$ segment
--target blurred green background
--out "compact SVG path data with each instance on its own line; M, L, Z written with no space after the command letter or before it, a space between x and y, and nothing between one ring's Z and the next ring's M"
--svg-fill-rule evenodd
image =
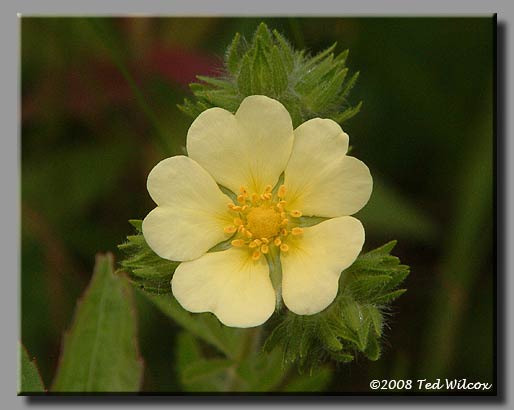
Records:
M237 31L249 38L261 20L284 34L297 47L316 53L337 41L337 52L350 48L349 67L362 73L351 97L352 102L365 101L361 113L344 124L356 156L370 167L376 186L368 206L356 216L363 221L367 235L365 251L394 238L400 241L394 253L413 269L405 285L409 291L393 305L386 332L383 356L377 363L361 358L352 364L337 367L327 391L368 392L370 379L428 379L454 377L485 382L494 381L494 327L493 170L493 18L272 18L132 18L98 19L93 26L84 18L21 18L22 47L21 52L21 154L22 160L21 339L38 364L46 385L50 385L57 365L62 334L71 322L75 304L90 279L96 251L112 251L119 257L116 247L132 230L126 220L144 217L154 206L145 189L148 172L163 157L182 153L187 129L192 121L175 107L189 94L187 85L197 74L210 75L219 73L224 49ZM141 352L146 364L143 389L147 391L177 391L180 387L174 364L174 342L178 327L138 294L137 301ZM149 105L145 108L122 72L130 72ZM164 144L157 139L156 123L168 137Z

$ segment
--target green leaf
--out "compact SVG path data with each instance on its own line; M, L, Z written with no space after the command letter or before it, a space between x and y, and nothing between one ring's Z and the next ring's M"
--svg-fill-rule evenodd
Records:
M281 101L290 113L295 126L314 117L331 118L341 122L355 115L360 110L361 104L351 107L347 97L358 78L358 72L347 78L348 69L345 65L348 55L348 49L335 56L335 44L315 56L310 56L304 51L295 51L286 39L274 29L272 34L265 24L261 22L250 41L246 41L236 34L226 52L223 70L219 78L211 80L201 77L201 83L190 84L195 100L185 100L180 107L186 114L194 117L207 108L216 106L234 112L245 97L254 94L266 95Z
M171 294L167 294L159 295L141 292L151 301L164 313L178 323L182 327L201 339L215 347L229 358L236 358L242 349L242 339L247 329L232 328L222 325L215 316L209 313L192 314L182 308Z
M228 71L233 74L236 74L238 70L240 59L239 48L241 37L239 33L236 33L229 47L227 48L225 60Z
M18 394L24 394L41 393L45 392L44 385L36 365L35 359L31 361L27 351L21 343L18 343L19 365Z
M142 382L143 363L138 351L136 319L130 284L122 276L113 274L113 259L111 254L97 255L94 272L90 283L77 306L73 323L64 337L63 346L56 377L52 388L52 392L137 392Z

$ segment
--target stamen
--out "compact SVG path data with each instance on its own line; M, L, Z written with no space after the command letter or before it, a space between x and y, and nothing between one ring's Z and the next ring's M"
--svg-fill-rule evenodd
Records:
M245 245L245 241L242 239L236 239L231 241L231 245L235 247L241 247Z
M253 193L251 197L251 200L253 204L258 204L259 200L259 195L255 193Z
M237 228L234 226L228 226L224 228L224 232L228 234L232 234L232 233L236 232Z
M296 236L297 235L301 235L303 233L303 229L299 227L294 227L291 232L292 234Z
M278 190L277 194L279 198L284 198L286 195L286 189L285 185L281 185Z
M274 240L274 244L277 246L280 246L282 242L280 238L278 237L277 236Z
M251 241L248 246L251 248L255 248L260 245L256 243L256 240L252 241Z
M239 206L233 205L235 206L231 207L232 210L236 212L242 211L240 210L242 209L241 206Z
M243 225L243 221L240 218L236 217L233 221L234 225L238 226L242 226Z
M288 226L286 225L290 222L289 221L286 217L286 219L284 219L281 221L281 225L286 226Z
M302 216L302 212L298 210L294 210L290 212L290 215L295 218L298 218Z
M248 230L244 230L244 234L249 238L252 238L253 236L252 232L251 232Z
M269 248L267 244L263 244L260 249L263 254L267 254L269 252Z
M242 204L244 204L246 201L246 195L245 195L242 194L237 196L237 201Z
M288 234L288 230L286 228L282 228L284 229L281 229L280 234L283 236L287 236Z
M283 252L288 252L289 248L289 246L287 244L283 243L280 246L280 250Z
M261 254L259 250L257 250L252 254L252 258L255 262L256 261L260 258Z
M240 186L239 190L240 194L247 196L248 193L247 192L246 188L244 186Z
M269 240L266 238L261 238L262 243L267 244L269 243Z
M262 243L263 242L259 239L255 239L254 241L256 245L256 246L260 246Z

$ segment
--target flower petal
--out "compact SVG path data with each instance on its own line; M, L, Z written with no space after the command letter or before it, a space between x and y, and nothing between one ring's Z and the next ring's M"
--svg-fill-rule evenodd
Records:
M291 249L286 253L281 253L282 275L282 294L284 302L288 309L297 314L308 315L317 313L329 306L336 296L338 289L338 282L342 271L353 263L361 251L365 237L364 229L359 220L349 216L345 216L328 220L314 226L305 228L302 236L288 243Z
M228 326L239 327L250 327L257 326L265 322L273 314L275 307L275 293L270 279L268 266L264 258L253 262L247 249L233 248L223 251L209 253L193 261L181 263L175 272L171 282L173 294L184 308L191 312L213 312L221 322Z
M300 209L304 215L327 217L333 217L350 215L361 209L368 202L372 189L372 180L368 167L358 159L344 155L348 147L348 135L344 133L338 124L331 120L317 118L306 122L299 126L294 132L295 139L291 156L285 172L284 183L287 189L288 209Z
M268 97L255 95L244 99L235 115L225 110L218 108L211 108L200 114L190 127L187 137L187 147L189 156L205 168L214 178L218 183L237 193L241 186L246 186L250 192L262 193L267 184L275 186L280 175L285 168L291 152L293 141L293 130L290 115L281 103Z
M148 177L147 188L152 198L159 206L150 212L143 221L142 229L145 239L152 250L163 258L178 261L190 260L199 257L212 247L227 238L223 229L232 223L232 217L227 207L228 203L232 202L229 197L222 193L211 176L194 161L184 156L176 156L162 161L153 168Z

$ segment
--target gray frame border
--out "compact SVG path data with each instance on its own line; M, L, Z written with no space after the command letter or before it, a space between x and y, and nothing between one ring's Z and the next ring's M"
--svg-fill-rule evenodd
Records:
M509 29L514 17L514 3L507 0L480 1L436 0L424 2L413 0L349 0L339 3L329 0L282 2L270 0L250 1L238 0L191 0L187 1L141 0L91 0L84 2L65 0L19 0L1 6L0 41L3 53L2 98L2 123L5 134L1 140L1 186L4 190L2 205L5 226L2 237L3 283L3 296L1 300L1 323L7 325L3 333L1 369L2 403L9 409L32 407L57 407L80 406L84 408L130 407L163 406L226 406L231 404L253 406L325 406L386 407L403 405L433 408L475 406L511 408L514 404L513 394L509 389L513 382L514 358L507 346L514 346L513 321L514 268L514 255L507 252L513 248L513 220L507 211L514 208L513 181L514 165L509 159L514 157L514 143L507 137L513 135L510 105L514 92L513 85L507 75L512 72L513 63L512 34ZM499 390L503 390L503 396L497 399L474 397L463 398L427 397L302 397L232 397L224 398L166 397L154 399L150 397L126 397L119 399L104 397L88 397L80 399L68 397L41 398L36 400L16 396L17 370L16 343L19 335L18 314L18 291L20 227L20 138L18 126L19 110L19 15L50 15L54 16L99 15L245 16L407 16L487 15L498 12L499 33L498 37L497 150L497 208L498 296L501 301L498 306L498 341L503 347L499 352Z

